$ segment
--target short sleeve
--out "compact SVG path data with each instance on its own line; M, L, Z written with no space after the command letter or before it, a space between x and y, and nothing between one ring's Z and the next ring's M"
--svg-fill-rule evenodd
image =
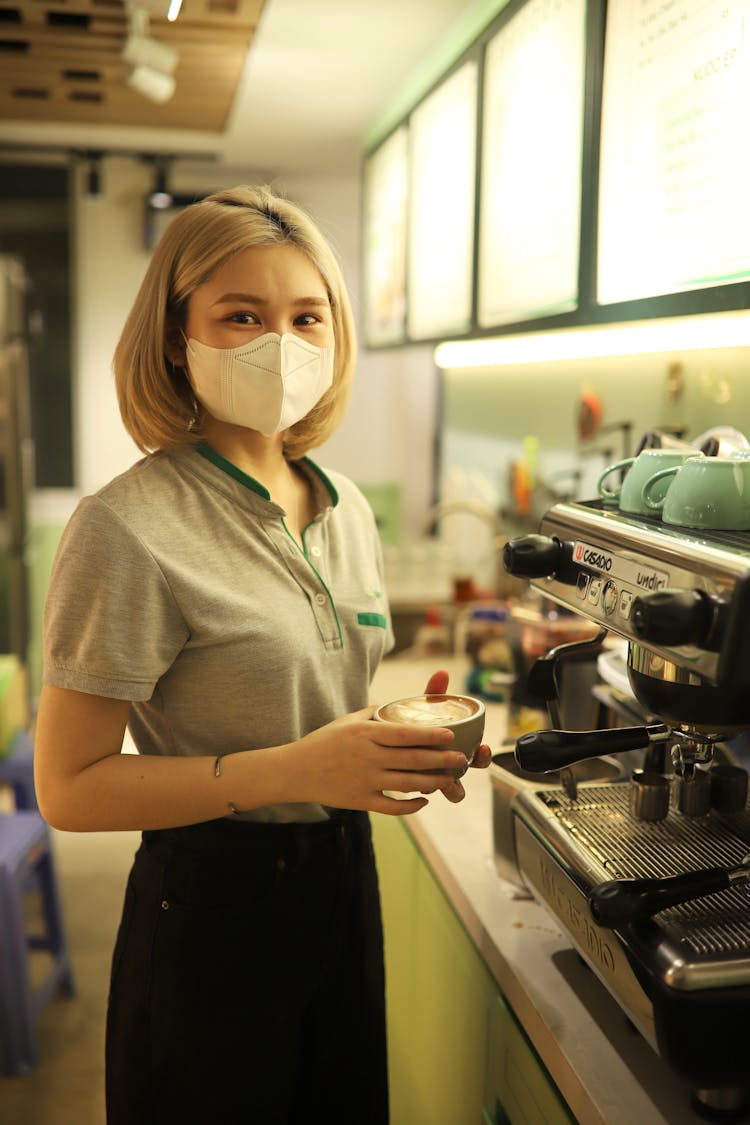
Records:
M159 678L172 664L188 639L189 630L160 566L131 528L100 497L89 497L80 502L63 533L54 564L44 612L44 683L122 700L143 701L150 699Z

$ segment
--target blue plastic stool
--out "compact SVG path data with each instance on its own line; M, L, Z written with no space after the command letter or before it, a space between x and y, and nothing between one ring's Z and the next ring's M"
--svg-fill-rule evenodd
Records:
M26 1074L35 1066L38 1056L35 1025L40 1011L57 989L73 996L74 987L61 910L48 826L39 814L33 811L17 811L0 815L0 1058L4 1072L10 1075ZM23 906L31 879L40 891L44 926L42 934L27 934ZM52 963L43 978L32 986L28 952L37 950L49 953Z
M33 740L27 732L21 730L15 736L8 754L0 757L0 785L5 784L12 786L16 810L39 810L35 792L33 770Z

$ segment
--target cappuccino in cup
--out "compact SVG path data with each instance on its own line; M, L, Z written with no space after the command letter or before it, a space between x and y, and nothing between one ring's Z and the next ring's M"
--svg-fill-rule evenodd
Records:
M475 697L453 694L433 694L409 697L389 702L376 708L373 718L377 721L419 726L437 726L452 729L455 739L446 749L457 749L467 757L467 767L471 762L481 742L484 731L485 709L483 702ZM460 778L465 769L447 771Z
M401 723L412 723L425 725L446 726L456 721L465 719L477 713L478 709L478 701L465 697L439 696L423 696L392 702L381 707L379 716L382 720Z

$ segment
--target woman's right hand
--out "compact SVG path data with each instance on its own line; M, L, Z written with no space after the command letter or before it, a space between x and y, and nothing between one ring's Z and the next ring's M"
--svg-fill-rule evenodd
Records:
M430 794L451 786L455 780L451 774L424 772L431 770L455 770L467 766L464 754L451 748L454 734L445 728L373 721L374 707L369 707L335 720L282 749L288 753L297 780L291 785L300 792L293 800L314 802L333 807L374 811L394 815L404 815L415 812L428 803L425 796L401 799L386 796L384 791Z

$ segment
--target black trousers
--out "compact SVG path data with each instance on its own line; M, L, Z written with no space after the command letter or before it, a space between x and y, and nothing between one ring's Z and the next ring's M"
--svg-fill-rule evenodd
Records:
M378 886L368 818L365 813L342 812L336 820L312 824L257 824L224 819L181 829L145 833L130 876L113 961L107 1025L107 1120L109 1125L283 1125L322 1121L332 1124L384 1125L388 1122L383 954Z

